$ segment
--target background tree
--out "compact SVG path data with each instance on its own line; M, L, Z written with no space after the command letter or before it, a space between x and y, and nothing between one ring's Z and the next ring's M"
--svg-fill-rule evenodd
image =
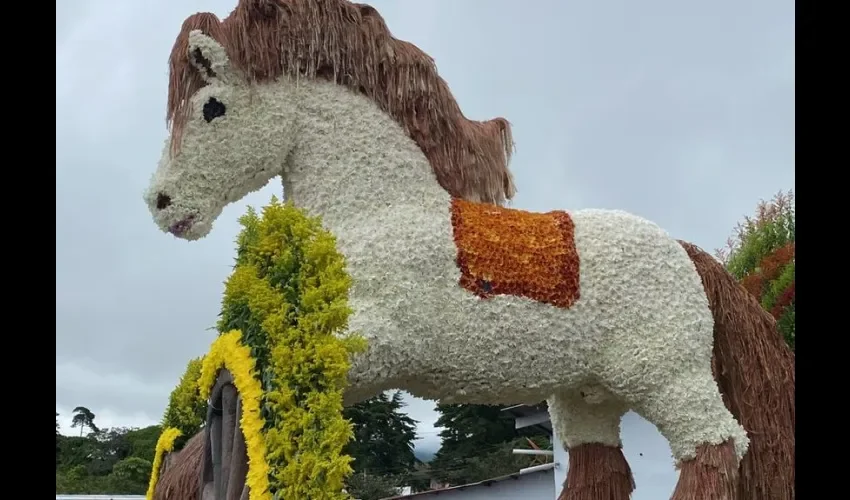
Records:
M345 409L343 415L353 424L354 436L344 451L355 459L352 465L355 473L369 472L373 474L404 474L412 470L416 462L413 441L417 438L415 430L417 422L402 411L404 405L401 393L397 391L389 395L385 393Z
M539 462L540 457L512 454L513 448L530 448L528 437L541 449L551 449L548 434L544 430L535 428L515 429L515 418L503 411L503 406L481 405L458 405L438 404L437 409L440 414L435 426L444 428L439 434L442 439L442 446L429 465L435 478L455 485L468 483L517 472L520 469Z
M74 407L71 428L80 427L80 436L82 437L84 429L87 428L96 433L98 432L98 427L94 424L95 416L88 408L80 406L75 408Z
M371 474L364 472L352 474L347 480L346 485L346 491L354 498L360 500L377 500L397 496L400 492L400 484L403 480L396 476Z
M406 476L404 483L405 486L410 486L413 492L421 492L431 489L431 480L434 475L432 471L429 463L418 461L414 466L413 470Z
M744 287L758 299L763 307L776 318L778 329L793 351L795 344L795 202L792 190L780 192L769 201L760 201L753 217L747 216L735 229L725 248L717 251L718 258L723 261L730 273L738 279Z
M62 437L59 431L60 426L58 422L58 417L60 413L56 412L56 468L58 468L60 462L61 440Z
M117 462L112 469L112 474L118 481L122 481L129 484L146 484L149 478L152 466L152 462L139 457L131 456Z
M152 463L154 458L156 445L159 436L161 432L161 428L158 424L146 427L136 429L134 428L128 429L125 435L126 441L129 448L129 454L124 458L137 457L146 460Z
M548 437L536 436L532 438L521 437L495 445L488 449L484 449L478 454L465 457L454 462L446 464L443 469L434 469L440 479L453 485L466 484L517 473L521 469L545 463L553 459L547 456L539 456L517 455L513 454L514 449L523 448L528 449L533 447L529 445L528 439L533 441L537 449L551 449L551 444Z
M160 426L156 425L139 429L120 427L105 429L92 436L99 443L99 447L109 458L109 470L117 462L130 457L137 457L152 462L154 456L156 443L161 431Z
M75 467L80 466L86 468L96 453L95 449L98 445L97 441L90 437L86 437L68 436L60 442L59 466L59 470L67 472Z
M142 429L116 428L105 429L93 432L84 437L70 437L60 436L57 458L56 485L57 494L144 494L146 490L156 442L160 432L160 426L151 426Z

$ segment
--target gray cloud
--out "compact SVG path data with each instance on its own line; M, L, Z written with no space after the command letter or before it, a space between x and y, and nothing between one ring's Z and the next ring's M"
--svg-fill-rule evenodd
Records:
M438 0L416 3L373 2L398 37L412 41L432 55L468 116L482 119L500 115L513 121L518 149L513 166L519 190L515 206L538 210L592 207L621 208L652 219L674 235L711 249L722 245L736 221L751 210L757 200L794 185L794 2L758 0L744 4L727 0L698 4L673 0L570 2L538 1L522 6L502 0ZM235 0L171 2L155 0L146 3L64 0L57 3L57 386L57 410L67 417L72 407L84 404L98 414L102 425L142 425L157 421L188 359L205 353L212 339L224 279L230 271L238 219L247 204L262 206L281 188L274 184L227 209L208 238L191 245L162 234L155 228L140 197L156 164L165 135L166 59L183 18L195 11L212 10L222 17L234 7ZM666 444L650 424L630 415L623 423L625 448L638 484L635 500L663 498L676 480ZM422 447L437 447L433 403L411 399L408 411L421 423Z

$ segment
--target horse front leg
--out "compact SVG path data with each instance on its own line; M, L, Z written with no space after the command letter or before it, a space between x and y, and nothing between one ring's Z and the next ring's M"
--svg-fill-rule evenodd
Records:
M622 444L620 438L620 422L628 406L600 387L588 387L580 389L562 391L552 396L548 401L550 417L555 434L569 454L569 467L566 480L558 500L594 500L603 498L607 500L629 500L635 485L630 468L622 452Z

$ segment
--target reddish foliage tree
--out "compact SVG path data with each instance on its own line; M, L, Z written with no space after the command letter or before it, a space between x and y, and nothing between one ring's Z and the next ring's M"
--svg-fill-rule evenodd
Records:
M728 240L726 248L717 252L718 257L749 292L758 298L763 307L777 319L779 329L792 350L795 344L795 208L793 191L777 193L772 200L759 202L754 217L746 217L735 229L734 236Z

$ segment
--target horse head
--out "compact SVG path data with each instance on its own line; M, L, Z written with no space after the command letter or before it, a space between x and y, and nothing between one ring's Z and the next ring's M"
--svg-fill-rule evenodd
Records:
M282 163L292 146L296 111L294 103L294 84L283 78L271 85L255 85L231 60L225 47L215 39L198 30L188 32L188 49L185 53L184 72L193 72L188 79L200 77L199 88L181 104L183 116L175 117L157 169L144 196L158 226L164 231L186 240L195 240L206 236L225 206L261 188L280 172Z

